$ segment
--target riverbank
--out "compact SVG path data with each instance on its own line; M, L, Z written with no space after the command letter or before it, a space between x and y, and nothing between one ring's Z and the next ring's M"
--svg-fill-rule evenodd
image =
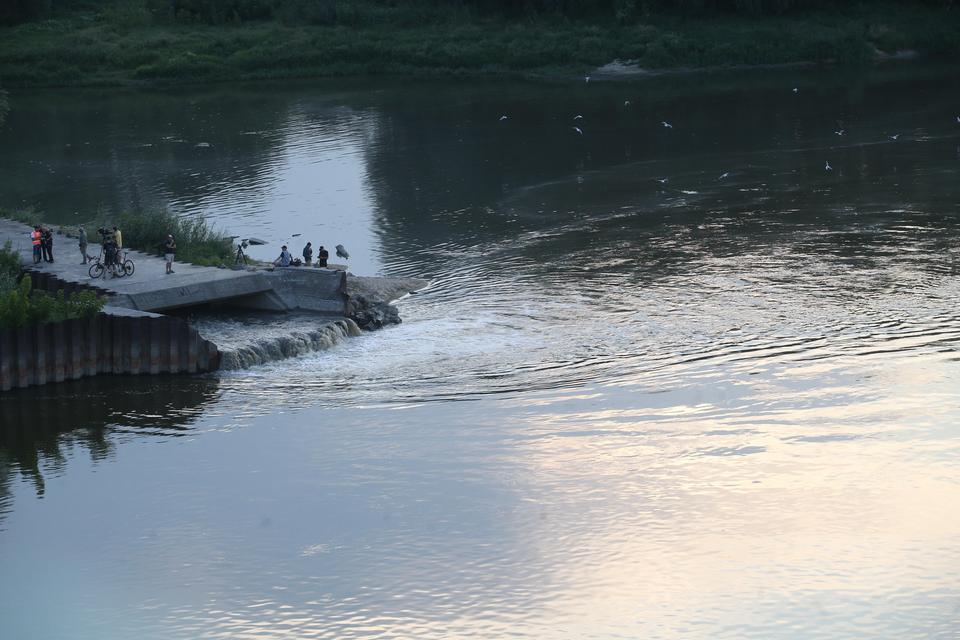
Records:
M454 9L434 13L431 22L421 24L293 25L277 21L216 25L158 23L145 15L105 11L77 11L54 19L0 28L0 84L7 86L46 86L152 84L380 74L453 75L576 76L617 60L630 60L643 69L784 64L805 62L861 63L907 50L930 56L948 56L960 52L960 10L881 3L791 15L762 17L726 16L692 19L672 14L652 15L635 24L573 21L545 16L515 21L484 19Z

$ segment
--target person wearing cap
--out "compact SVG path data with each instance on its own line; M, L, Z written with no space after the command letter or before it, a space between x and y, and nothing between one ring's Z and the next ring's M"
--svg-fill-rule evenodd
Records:
M292 255L290 254L286 245L283 244L280 256L272 263L276 266L285 267L289 267L292 263Z
M166 274L171 274L175 273L172 268L175 257L176 247L175 241L172 235L168 235L163 247L166 264Z

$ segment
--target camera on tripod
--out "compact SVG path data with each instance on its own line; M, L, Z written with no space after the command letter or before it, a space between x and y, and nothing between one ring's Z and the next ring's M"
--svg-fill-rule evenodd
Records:
M237 251L235 257L235 264L246 264L246 256L243 250L249 246L247 239L242 239L237 245Z

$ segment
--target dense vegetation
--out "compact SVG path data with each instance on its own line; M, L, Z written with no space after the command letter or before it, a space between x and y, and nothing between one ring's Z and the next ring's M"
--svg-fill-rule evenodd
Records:
M59 16L78 10L103 8L132 16L139 13L141 18L216 24L283 19L316 24L394 22L413 16L421 20L442 18L450 9L484 16L513 17L543 15L563 16L578 19L594 19L615 18L622 21L637 19L655 12L675 12L690 16L727 13L754 15L766 15L815 10L850 4L841 0L364 0L8 0L0 6L0 22L15 23ZM951 7L955 0L900 0L900 4Z
M131 82L200 82L222 80L393 73L548 74L582 72L616 59L632 60L647 68L790 63L804 61L865 62L884 52L912 49L929 54L956 54L960 48L960 7L953 9L954 0L897 0L850 2L839 0L6 0L0 7L0 47L0 83L11 85L113 84Z
M19 255L13 250L9 242L0 249L0 327L11 328L94 316L102 310L106 300L99 297L92 291L76 292L66 297L63 291L58 291L55 295L44 291L32 291L32 280L21 274Z
M177 244L177 261L212 266L229 265L233 263L235 249L231 238L216 230L202 218L180 218L165 210L151 211L126 212L108 217L100 216L83 224L91 242L97 242L96 229L116 226L122 230L124 247L141 251L153 255L163 255L162 247L168 235L173 235ZM39 224L38 215L32 211L0 209L0 216L30 225ZM75 235L76 227L69 228L59 227L58 231Z
M156 255L163 253L162 248L168 234L173 235L177 244L177 261L211 266L230 265L234 260L232 239L216 231L202 218L180 218L166 211L152 211L150 212L126 212L114 217L109 221L102 221L103 225L118 226L122 231L125 246Z

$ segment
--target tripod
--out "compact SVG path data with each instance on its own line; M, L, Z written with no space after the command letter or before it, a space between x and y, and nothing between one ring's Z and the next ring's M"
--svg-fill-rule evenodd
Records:
M242 264L246 265L247 263L245 254L243 250L246 243L238 244L237 249L235 260L235 264Z

